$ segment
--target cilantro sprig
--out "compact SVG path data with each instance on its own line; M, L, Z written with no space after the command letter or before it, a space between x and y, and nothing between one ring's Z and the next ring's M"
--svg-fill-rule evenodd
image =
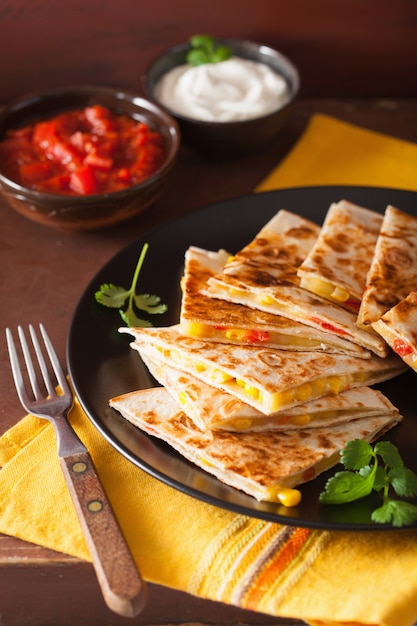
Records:
M129 289L109 283L102 284L99 290L95 292L95 298L97 302L107 307L118 308L122 320L130 327L151 327L152 323L148 320L141 319L136 315L136 310L142 311L151 314L161 314L167 311L167 305L161 303L159 297L155 295L145 294L137 294L136 291L139 275L142 268L145 257L149 247L146 242L141 251L133 276L131 285Z
M208 35L194 35L189 40L192 49L188 52L186 59L188 63L194 66L210 63L218 63L226 60L231 57L231 51L229 47L221 45L216 45L214 38Z
M324 504L340 504L354 501L368 495L373 491L382 492L382 504L371 513L371 520L380 523L390 523L396 527L412 524L417 521L417 506L405 500L398 499L390 494L403 498L411 498L417 496L417 475L411 470L406 468L398 450L395 445L388 441L377 442L374 447L370 444L360 439L355 439L348 442L341 452L341 463L345 466L345 471L339 471L326 482L325 489L319 496L320 502Z

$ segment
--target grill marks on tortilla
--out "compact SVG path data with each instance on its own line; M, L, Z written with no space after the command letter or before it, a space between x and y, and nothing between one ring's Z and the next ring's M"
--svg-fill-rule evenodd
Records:
M299 216L281 209L257 235L254 240L236 254L234 258L224 266L224 270L209 280L203 293L210 297L245 305L251 308L282 316L345 339L382 357L387 355L387 347L384 341L376 334L357 327L356 321L357 313L348 310L300 286L300 278L297 273L301 262L305 259L315 244L321 230L319 226Z
M411 291L417 287L417 218L403 212L390 205L386 209L380 233L376 244L374 257L366 279L366 287L358 317L358 324L365 327L375 322L391 308L408 296Z
M383 218L381 214L358 205L343 200L331 204L327 213L318 238L309 254L299 267L298 274L301 279L312 278L318 278L329 284L344 290L357 300L361 300L365 286L366 275L370 267ZM339 305L344 305L342 300Z
M331 430L310 429L287 432L235 433L221 431L201 430L179 409L177 404L163 387L133 392L110 400L110 405L136 426L168 443L183 456L227 484L242 490L259 500L277 501L277 491L283 487L293 487L312 479L339 461L339 452L348 440L360 437L372 442L381 431L395 425L402 418L386 416L360 419L334 426Z
M250 343L270 346L276 349L328 351L342 353L349 353L368 358L370 353L360 346L324 331L285 317L226 300L213 300L202 291L206 286L208 280L222 271L230 256L225 250L209 251L191 245L185 252L184 273L181 283L183 293L181 302L180 323L183 333L187 335L234 344ZM265 276L268 283L272 280L269 274ZM244 288L241 282L237 281L239 288ZM258 271L257 263L254 270ZM249 262L248 267L254 267Z

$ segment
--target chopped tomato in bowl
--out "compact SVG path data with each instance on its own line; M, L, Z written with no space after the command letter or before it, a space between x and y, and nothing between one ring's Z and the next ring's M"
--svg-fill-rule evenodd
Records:
M117 115L102 105L94 104L84 108L63 112L45 121L39 121L17 130L11 129L7 131L5 140L0 141L0 169L9 177L22 185L41 192L86 195L114 192L138 184L156 172L164 162L166 153L163 135L145 123L124 115Z
M32 220L73 231L106 227L134 216L155 202L161 193L176 160L180 142L179 130L175 120L157 105L139 96L104 87L71 87L23 97L0 111L0 190L13 208Z

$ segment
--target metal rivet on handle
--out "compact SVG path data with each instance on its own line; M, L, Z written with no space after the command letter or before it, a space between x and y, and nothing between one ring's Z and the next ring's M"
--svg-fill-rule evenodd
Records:
M101 501L97 500L91 500L87 505L88 510L91 512L97 512L101 511L103 507L103 503Z

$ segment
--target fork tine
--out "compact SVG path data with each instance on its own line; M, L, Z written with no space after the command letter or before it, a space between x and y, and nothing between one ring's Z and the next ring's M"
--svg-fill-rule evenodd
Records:
M11 365L12 373L17 393L20 400L23 406L27 408L30 401L29 397L27 393L19 362L19 358L16 349L12 333L10 329L6 327L6 336Z
M52 382L49 375L43 354L41 350L39 342L33 325L29 325L29 331L39 366L45 386L50 396L55 395L55 387ZM27 359L25 363L28 363ZM29 377L31 372L29 371Z
M55 350L49 337L43 324L40 324L39 326L47 351L49 357L58 382L62 390L66 394L71 394L71 392L65 374Z

